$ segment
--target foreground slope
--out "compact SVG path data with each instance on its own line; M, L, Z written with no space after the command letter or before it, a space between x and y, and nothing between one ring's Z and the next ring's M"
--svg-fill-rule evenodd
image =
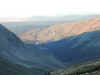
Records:
M44 29L38 30L31 30L22 34L23 35L19 35L19 37L23 40L27 42L27 41L30 42L36 42L36 41L40 42L44 43L42 42L55 41L60 40L66 37L77 35L78 35L85 32L96 30L100 29L100 18L91 18L93 19L89 19L84 21L80 21L67 23L55 25L49 27Z
M51 75L100 75L100 60L96 60L94 61L90 61L78 64L74 65L73 66L62 69L52 72L51 71Z
M1 56L0 59L0 75L44 75L45 71L37 69L31 68L27 68L27 67L16 64L14 64L5 59L4 60Z

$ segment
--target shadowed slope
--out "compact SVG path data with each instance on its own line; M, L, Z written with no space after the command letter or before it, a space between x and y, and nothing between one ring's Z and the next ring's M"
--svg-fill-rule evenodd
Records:
M48 43L40 44L40 48L41 47L45 48L49 52L53 54L54 54L54 56L64 62L68 62L66 63L69 64L78 63L82 61L86 61L90 59L100 58L100 31L95 31L91 32L86 32L80 35L74 36L61 40L54 42L53 42Z
M1 56L0 59L0 75L44 75L44 73L45 71L33 68L28 68L24 66L16 64L14 64L5 59L4 60Z
M3 58L8 59L9 62L10 60L10 62L22 65L29 67L31 67L44 69L48 70L47 69L51 70L54 69L61 67L64 67L63 63L56 59L55 58L55 57L48 53L43 51L42 50L38 48L33 46L34 45L30 45L24 44L19 38L18 39L16 35L6 29L1 25L0 26L0 56Z

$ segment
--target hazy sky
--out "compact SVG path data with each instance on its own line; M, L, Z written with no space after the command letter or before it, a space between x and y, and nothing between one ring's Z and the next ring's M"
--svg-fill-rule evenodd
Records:
M73 14L99 14L100 12L100 0L0 0L0 17L15 17L19 18L24 17L39 16L59 16Z

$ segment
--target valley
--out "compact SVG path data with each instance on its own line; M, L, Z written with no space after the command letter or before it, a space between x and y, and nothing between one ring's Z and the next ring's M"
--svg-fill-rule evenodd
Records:
M10 30L10 28L2 24L0 24L0 67L0 75L7 75L5 74L12 75L99 75L100 73L100 29L100 17L93 18L88 18L84 20L75 21L71 22L61 23L61 22L57 24L48 26L47 25L42 28L35 28L30 26L29 25L29 28L24 31L23 32L24 29L21 31L17 32L16 30L12 32L12 30ZM21 29L27 27L26 25L24 26L25 22L24 23L22 28L21 26ZM44 22L46 19L47 18L44 18ZM50 20L52 19L51 17Z

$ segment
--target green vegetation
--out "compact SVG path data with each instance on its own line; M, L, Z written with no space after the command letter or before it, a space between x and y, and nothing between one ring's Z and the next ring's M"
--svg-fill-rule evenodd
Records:
M0 59L0 75L44 75L44 72L41 70L32 68L28 68L15 64L13 64L1 58Z
M74 65L68 68L63 69L53 72L51 72L51 75L100 75L100 60L98 60L94 61L85 63L82 63L78 65Z

